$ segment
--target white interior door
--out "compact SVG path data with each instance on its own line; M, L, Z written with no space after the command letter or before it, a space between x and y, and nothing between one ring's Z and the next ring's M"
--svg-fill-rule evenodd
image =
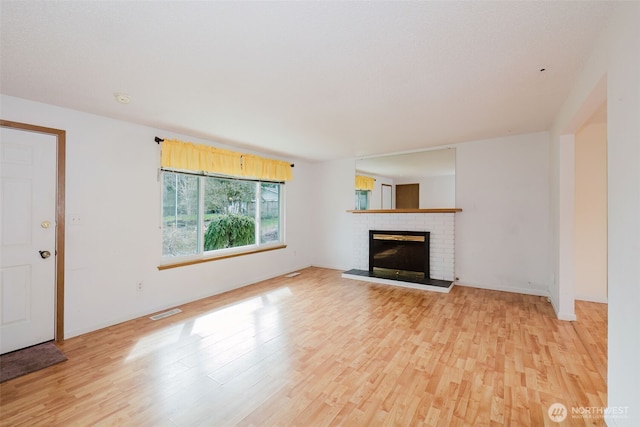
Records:
M392 209L392 189L391 185L382 184L381 188L382 190L382 209Z
M0 307L0 354L43 342L53 340L55 333L55 256L56 166L56 136L6 128L0 128L0 256L1 260Z

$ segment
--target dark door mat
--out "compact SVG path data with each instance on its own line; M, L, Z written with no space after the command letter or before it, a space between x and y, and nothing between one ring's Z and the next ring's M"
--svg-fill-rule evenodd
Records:
M0 383L32 372L37 371L67 360L67 358L52 341L51 341L7 353L0 356Z

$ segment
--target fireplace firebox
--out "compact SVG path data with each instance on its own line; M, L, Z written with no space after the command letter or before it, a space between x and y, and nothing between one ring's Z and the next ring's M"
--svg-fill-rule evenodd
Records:
M429 232L423 231L407 231L369 230L369 272L382 277L411 277L419 279L429 279L430 268L429 263Z
M368 248L369 262L368 269L352 269L344 272L341 277L367 282L437 292L448 293L453 286L453 282L439 277L438 270L442 257L440 251L436 251L434 262L436 279L431 277L430 252L430 231L406 231L372 230L367 227L361 231L369 234ZM362 250L367 251L362 245Z

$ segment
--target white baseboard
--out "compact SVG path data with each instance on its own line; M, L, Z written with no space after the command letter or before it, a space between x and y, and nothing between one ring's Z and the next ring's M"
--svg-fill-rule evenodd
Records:
M577 319L575 312L571 313L568 313L560 312L558 308L557 304L554 299L550 295L549 300L550 302L558 320L569 321L576 321Z
M128 314L124 316L120 316L84 327L66 331L64 337L68 339L95 331L118 324L142 317L146 317L159 312L177 307L186 304L233 290L239 289L248 286L267 280L282 276L293 271L298 271L310 267L310 265L302 265L298 268L288 269L273 275L269 275L259 276L253 279L230 286L218 288L212 293L207 293L179 299L168 303L157 305Z
M608 298L604 297L603 298L597 297L581 296L577 296L576 295L575 300L598 303L608 304Z
M484 285L471 283L467 282L460 282L456 281L455 285L489 290L500 291L514 293L546 297L550 297L549 291L545 290L530 288L515 288L511 287L491 286Z
M575 313L565 313L559 312L561 313L556 312L556 317L557 315L558 320L569 321L576 321L577 319Z
M574 313L565 313L559 312L556 304L547 290L543 290L530 288L518 288L494 286L490 286L475 284L455 282L456 285L491 290L515 293L545 297L547 297L552 306L557 318L564 321L574 321L577 319Z
M333 266L321 264L312 264L311 267L315 267L320 268L333 270L346 271L351 269L352 267L337 266Z

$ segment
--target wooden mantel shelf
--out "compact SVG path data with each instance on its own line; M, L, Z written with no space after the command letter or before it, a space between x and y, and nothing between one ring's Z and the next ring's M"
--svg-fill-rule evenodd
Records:
M347 212L358 214L389 214L412 213L455 213L463 211L459 208L436 208L432 209L392 209L370 210L347 210Z

